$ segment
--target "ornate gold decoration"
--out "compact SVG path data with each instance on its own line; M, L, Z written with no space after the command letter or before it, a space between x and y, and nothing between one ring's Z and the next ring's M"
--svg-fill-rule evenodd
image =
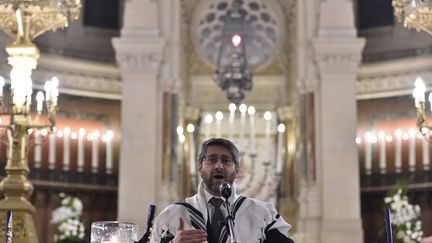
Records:
M394 9L394 15L397 17L398 21L403 22L404 26L408 28L414 28L419 31L422 30L432 35L432 1L428 0L392 0L392 5Z
M11 101L5 102L1 96L1 115L10 117L8 124L0 124L0 126L6 127L8 142L8 152L6 169L6 177L0 184L0 191L6 196L0 202L0 215L5 215L6 210L13 210L13 243L37 243L38 241L32 216L35 208L27 199L32 193L33 187L27 178L29 171L27 157L29 130L54 126L57 108L58 80L54 79L46 85L46 115L43 115L42 109L43 93L42 100L38 99L37 115L31 115L32 85L31 76L32 70L36 68L40 53L37 47L32 43L33 39L47 31L66 27L69 20L76 20L79 16L81 4L78 0L2 0L0 4L0 28L8 34L16 38L14 42L6 46L6 50L9 56L8 61L12 68L10 78L11 90ZM0 217L0 225L5 225L5 217ZM5 234L0 234L0 241L4 240Z
M0 28L12 37L16 37L22 34L27 38L31 40L47 31L67 27L69 21L78 20L80 11L81 5L79 0L1 0L0 2ZM21 11L23 27L27 32L19 34L19 30L18 19L16 15L17 10Z

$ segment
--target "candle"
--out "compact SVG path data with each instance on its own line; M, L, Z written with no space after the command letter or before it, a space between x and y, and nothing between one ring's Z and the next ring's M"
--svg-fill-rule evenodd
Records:
M221 111L217 111L219 112L216 112L215 116L216 120L216 137L220 138L221 136L221 122L223 118L223 113Z
M409 158L408 162L409 166L409 171L413 172L414 170L415 172L415 167L416 163L415 158L416 158L415 153L415 149L416 133L414 128L410 128L409 131L409 139L408 144L409 154Z
M206 128L205 133L205 139L209 139L210 137L211 123L212 125L213 119L213 118L211 114L207 114L205 117Z
M255 108L254 106L250 106L249 108L248 106L248 112L250 119L250 152L251 154L255 154L256 153L255 138L255 123L254 118L255 112Z
M278 174L282 173L283 165L283 154L284 156L285 149L283 145L283 137L285 130L285 125L281 123L282 124L279 124L277 128L278 132L278 137L277 142L278 140L277 149L277 158L276 171Z
M233 139L234 127L235 113L236 109L236 105L232 103L230 103L229 108L230 113L229 116L229 139L231 140Z
M68 171L69 170L70 162L70 136L71 130L69 127L65 127L63 133L63 169L64 171Z
M372 172L372 135L370 132L366 132L365 135L365 171L366 175L370 175Z
M380 155L379 159L380 171L381 174L385 174L386 172L386 147L385 132L383 131L379 131L380 147Z
M58 105L57 104L57 98L59 94L58 85L59 85L59 81L57 77L53 77L51 80L50 88L51 88L50 92L52 104L54 106Z
M270 111L266 111L264 114L264 118L266 122L265 137L265 142L264 161L266 162L270 162L270 134L271 130L270 126L272 116Z
M108 174L112 174L113 164L113 157L112 144L112 140L114 136L114 135L113 131L109 130L106 134L105 136L106 148L106 173Z
M23 21L24 23L22 16L23 15L25 14L21 14L21 9L17 9L15 12L16 19L17 25L17 35L20 36L24 36L24 32Z
M402 168L402 153L401 148L402 142L401 144L402 138L402 133L400 129L397 129L395 132L395 138L396 136L395 145L395 169L396 173L400 173L402 171L401 166Z
M51 169L55 169L56 158L56 135L55 131L52 131L49 136L49 149L48 164L48 168Z
M43 104L44 96L42 91L38 91L36 96L37 106L37 112L40 113L42 112Z
M425 171L429 170L430 166L429 151L429 144L425 137L423 135L422 138L422 150L423 164L423 168Z
M78 133L78 137L77 154L77 171L79 172L83 172L84 170L84 165L85 147L84 140L86 132L84 128L80 128Z
M425 95L426 87L423 81L420 77L417 77L415 81L415 88L413 92L413 96L415 99L415 105L418 109L420 106L420 102L424 102L425 100Z
M42 147L41 136L41 132L38 130L36 130L35 133L35 142L34 159L34 166L35 168L39 168L41 167L42 153Z
M58 99L57 99L59 92L58 94L58 89L56 88L52 90L51 93L51 103L54 107L57 106L57 103Z
M49 81L46 81L44 87L46 94L45 93L46 101L50 101L51 93L51 81L47 80Z
M245 104L241 104L239 107L239 110L241 114L240 119L240 151L244 151L245 149L245 130L246 128L245 123L247 107Z
M193 134L195 130L195 128L193 124L188 124L187 127L187 129L189 137L189 146L190 144L189 151L189 157L190 175L196 175L195 154L195 143Z
M97 173L98 171L98 148L99 138L100 134L98 130L94 130L92 134L91 141L92 139L92 159L91 161L92 173Z

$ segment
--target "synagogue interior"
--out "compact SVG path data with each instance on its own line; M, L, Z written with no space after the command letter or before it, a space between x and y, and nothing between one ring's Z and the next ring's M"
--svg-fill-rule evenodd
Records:
M427 120L432 119L430 93L432 83L432 0L96 0L0 0L0 164L0 214L7 215L12 212L12 243L47 243L90 242L91 224L98 221L118 221L136 223L139 227L139 236L145 232L149 205L156 205L156 215L168 205L195 194L201 179L196 166L200 145L209 138L219 137L231 140L239 148L241 169L236 180L236 193L274 204L280 215L293 227L287 233L297 243L363 243L388 242L388 226L392 229L394 242L432 242L432 215L431 128ZM8 217L1 217L0 241L6 241ZM64 234L69 211L75 220L74 232ZM61 241L73 235L75 241Z

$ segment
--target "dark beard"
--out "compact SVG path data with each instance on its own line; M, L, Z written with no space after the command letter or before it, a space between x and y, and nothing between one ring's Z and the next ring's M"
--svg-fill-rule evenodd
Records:
M219 188L220 184L216 184L212 182L213 178L213 173L210 175L208 175L203 173L202 172L201 177L207 189L211 194L219 196L221 195L220 192ZM223 176L225 177L225 181L231 184L233 184L235 177L236 173L234 172L231 174Z

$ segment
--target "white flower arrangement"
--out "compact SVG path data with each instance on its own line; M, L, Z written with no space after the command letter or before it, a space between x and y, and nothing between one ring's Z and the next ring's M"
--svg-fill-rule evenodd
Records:
M84 224L80 221L80 217L82 212L83 206L82 202L77 197L67 196L63 193L60 193L61 201L61 206L54 210L52 214L52 218L51 223L56 224L56 232L54 236L54 243L77 243L84 242L85 232Z
M420 219L420 207L409 203L405 190L399 188L395 193L384 198L385 205L390 208L391 220L394 237L396 243L420 243L423 235L422 227Z

